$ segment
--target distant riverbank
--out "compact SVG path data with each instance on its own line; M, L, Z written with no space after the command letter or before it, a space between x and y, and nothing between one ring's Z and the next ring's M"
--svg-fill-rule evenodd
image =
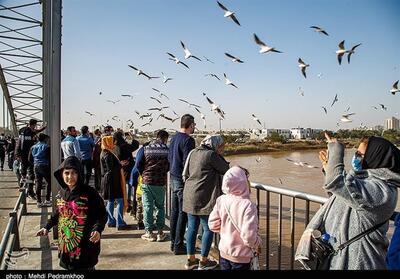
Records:
M231 155L247 154L260 153L265 153L281 151L292 151L303 150L326 149L328 145L324 142L310 141L297 141L299 142L277 143L258 142L248 143L227 143L225 147L225 151L224 155L228 156ZM358 144L355 142L344 142L345 146L350 148L355 146Z

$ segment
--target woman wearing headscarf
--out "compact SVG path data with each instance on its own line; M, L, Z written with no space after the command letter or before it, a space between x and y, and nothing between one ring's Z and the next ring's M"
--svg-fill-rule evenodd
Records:
M330 236L329 243L336 249L354 237L372 228L375 230L339 250L330 260L329 269L336 270L363 270L386 269L385 258L389 242L386 235L388 228L388 221L395 209L397 202L397 189L400 185L400 151L391 142L379 137L369 137L362 140L352 159L352 169L346 174L343 161L344 153L344 146L335 139L331 139L326 133L328 144L328 152L321 151L320 156L326 175L324 189L332 194L328 200L313 217L302 236L296 254L296 260L306 260L310 258L310 250L311 232L316 229L321 230Z
M208 255L212 244L213 234L209 229L208 224L208 218L214 207L216 200L222 193L222 177L229 168L229 164L222 156L224 149L224 143L223 138L219 135L208 135L201 143L201 145L190 152L186 161L183 172L183 177L185 181L183 195L183 211L188 214L187 247L188 260L185 266L186 269L193 269L197 267L200 269L211 269L217 266L216 262L208 259ZM203 231L201 253L201 260L195 258L195 245L197 232L201 222Z
M101 186L104 200L107 200L107 204L106 208L108 215L107 225L110 227L115 227L119 230L127 228L127 224L123 221L123 215L127 208L127 199L124 175L121 168L121 164L117 156L114 152L115 148L114 142L112 136L106 136L101 139L101 146L102 150L101 155L101 169L102 177ZM114 218L114 202L117 202L117 218Z

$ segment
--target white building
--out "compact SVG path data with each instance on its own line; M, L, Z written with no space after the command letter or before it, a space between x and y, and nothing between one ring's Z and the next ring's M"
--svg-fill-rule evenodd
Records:
M313 139L317 137L323 130L321 129L303 128L297 127L299 128L294 128L290 129L291 138L296 139Z
M385 124L385 130L396 130L396 131L400 130L399 123L399 119L395 118L396 117L392 117L388 119L386 119Z

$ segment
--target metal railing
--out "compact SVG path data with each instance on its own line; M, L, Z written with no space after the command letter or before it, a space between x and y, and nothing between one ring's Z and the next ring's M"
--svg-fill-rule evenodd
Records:
M7 263L9 255L11 255L12 251L16 251L21 249L20 245L20 241L19 226L22 216L27 214L27 188L21 192L14 208L9 214L9 220L2 239L0 245L0 269L3 270L7 269Z
M302 233L310 220L310 216L314 214L328 199L328 198L306 193L278 187L269 186L257 183L251 183L251 187L256 189L256 201L260 230L264 245L262 254L261 262L263 269L282 269L282 256L286 261L284 268L292 270L301 268L301 266L296 264L294 260L295 248ZM277 229L277 233L271 238L271 227L272 222L271 215L271 210L273 206L271 199L272 194L277 195L276 206L277 214L276 219L274 223ZM289 210L289 214L285 214L283 200L284 196L288 198ZM301 211L298 200L304 203L304 218L302 221L298 213ZM290 224L288 229L283 226L283 219L287 218ZM270 261L270 257L275 255L277 252L275 264ZM300 226L301 222L303 226L296 234L296 224ZM261 199L261 191L265 191L265 199ZM398 212L394 212L391 219L393 221ZM265 211L260 213L260 207L265 206ZM281 252L284 247L289 255ZM265 233L263 233L263 226L265 221ZM285 242L283 238L287 239Z

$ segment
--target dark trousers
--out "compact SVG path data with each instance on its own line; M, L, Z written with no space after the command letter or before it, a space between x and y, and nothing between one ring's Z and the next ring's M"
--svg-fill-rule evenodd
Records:
M84 183L85 185L89 185L90 178L92 173L92 160L90 159L86 159L88 160L82 160L82 164L84 176Z
M183 203L183 192L184 184L182 180L175 178L171 176L172 196L171 207L172 205L171 212L171 218L170 222L171 230L170 232L171 236L171 249L175 250L184 247L184 237L187 221L187 214L182 211Z
M5 156L5 152L1 152L0 150L0 166L2 170L4 168Z
M28 179L32 181L34 180L34 173L33 164L30 163L27 159L23 158L22 158L20 171L22 178L24 178ZM33 186L35 184L31 183L27 183L28 190L28 194L30 195L34 195Z
M43 187L43 179L45 179L47 184L46 195L46 201L50 201L51 189L51 185L50 166L48 165L38 165L34 166L35 177L36 189L37 202L41 204L41 191Z
M250 270L250 262L248 263L236 263L228 260L222 257L220 257L219 263L221 271L222 270Z
M8 165L10 170L14 169L13 168L14 158L14 151L10 152L8 154Z

